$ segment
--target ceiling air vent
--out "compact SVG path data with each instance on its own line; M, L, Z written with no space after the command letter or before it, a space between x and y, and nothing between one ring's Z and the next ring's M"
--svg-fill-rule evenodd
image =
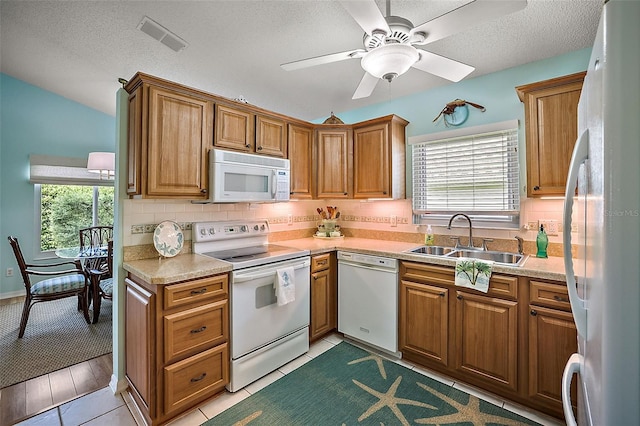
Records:
M137 27L140 30L153 38L159 41L166 46L177 52L181 51L188 46L188 43L153 20L146 16L145 16Z

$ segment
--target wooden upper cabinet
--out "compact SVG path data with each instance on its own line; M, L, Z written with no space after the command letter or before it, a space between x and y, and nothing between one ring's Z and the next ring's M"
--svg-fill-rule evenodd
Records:
M222 148L226 148L246 152L251 152L255 151L254 116L252 113L228 106L217 104L215 118L216 122L215 133L214 146Z
M387 116L357 124L353 131L353 186L353 198L405 198L405 128L408 122L396 116Z
M311 127L289 124L288 129L288 157L290 160L290 197L293 199L310 199L313 197L312 186L312 174L313 130Z
M575 142L577 138L577 109L585 72L570 75L516 87L517 93L525 108L527 173L527 196L531 197L555 195L564 195L569 164Z
M317 131L316 146L316 159L315 164L316 168L316 198L320 199L325 198L351 198L352 184L352 180L351 182L353 154L352 150L351 129L336 128L338 129L321 129Z
M158 198L178 198L195 200L207 198L208 180L207 154L213 138L213 101L197 92L190 93L176 85L175 89L164 83L158 84L151 77L148 82L145 76L138 75L129 87L128 168L128 181L127 190L130 195Z
M256 134L255 149L256 153L266 155L287 158L287 128L286 124L283 120L271 117L260 115L256 115Z

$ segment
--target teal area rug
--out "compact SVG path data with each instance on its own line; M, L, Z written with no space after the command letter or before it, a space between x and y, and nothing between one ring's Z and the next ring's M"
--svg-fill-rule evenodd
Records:
M203 424L207 425L335 425L339 426L356 425L487 425L537 425L537 423L434 380L342 341L338 345Z

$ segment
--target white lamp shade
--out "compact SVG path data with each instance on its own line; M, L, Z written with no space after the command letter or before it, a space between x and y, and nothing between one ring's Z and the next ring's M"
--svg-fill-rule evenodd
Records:
M370 74L378 78L385 78L389 80L406 72L415 63L419 60L419 55L416 49L410 45L402 44L391 44L380 46L370 51L362 58L361 63L362 68Z
M115 153L107 152L91 152L88 157L87 166L87 171L94 173L108 172L112 175L115 170Z

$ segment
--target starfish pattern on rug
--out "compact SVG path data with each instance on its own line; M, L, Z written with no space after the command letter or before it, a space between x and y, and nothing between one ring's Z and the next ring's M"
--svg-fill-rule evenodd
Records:
M459 411L456 413L428 418L416 419L415 422L419 424L437 424L435 425L463 422L470 422L475 426L483 426L487 424L496 424L508 426L522 426L521 422L497 415L480 412L480 399L470 394L468 404L463 404L436 390L416 381L418 386L451 405Z
M407 426L410 424L397 406L401 404L417 406L432 409L437 409L437 407L418 401L409 399L396 397L395 394L399 386L403 376L398 376L394 382L386 392L379 392L353 379L352 380L355 384L380 400L374 404L364 413L358 418L359 422L363 421L376 412L385 407L389 408L402 424Z
M262 409L251 414L243 419L239 421L234 423L233 426L243 426L248 424L252 421L261 416L263 412Z
M386 372L383 364L383 360L381 357L372 354L372 355L361 358L348 362L347 366L348 365L351 365L366 361L372 360L376 362L377 365L381 375L386 381L387 377Z

